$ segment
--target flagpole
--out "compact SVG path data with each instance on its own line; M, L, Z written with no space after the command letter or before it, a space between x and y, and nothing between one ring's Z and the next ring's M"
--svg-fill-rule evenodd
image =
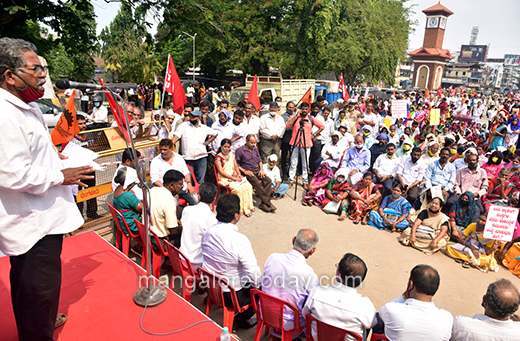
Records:
M164 101L165 85L164 87L165 82L163 82L163 89L161 101L161 111L163 108ZM170 57L170 53L168 56L168 58L167 65L164 79L165 81L168 73Z

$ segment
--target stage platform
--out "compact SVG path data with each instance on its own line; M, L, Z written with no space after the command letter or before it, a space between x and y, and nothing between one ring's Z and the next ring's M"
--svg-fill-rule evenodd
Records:
M130 340L218 340L222 331L221 327L207 317L201 312L171 290L167 288L167 299L162 305L147 309L143 322L144 329L156 333L163 333L181 329L198 321L208 321L173 335L163 336L156 336L145 333L140 327L140 319L144 309L133 303L133 294L139 287L139 276L146 276L146 272L132 261L95 233L92 231L64 239L62 258L63 274L59 312L68 315L69 319L65 324L55 330L54 337L55 341ZM13 341L18 340L16 327L10 299L9 271L10 267L8 256L0 259L0 304L3 312L0 321L0 339L4 341Z

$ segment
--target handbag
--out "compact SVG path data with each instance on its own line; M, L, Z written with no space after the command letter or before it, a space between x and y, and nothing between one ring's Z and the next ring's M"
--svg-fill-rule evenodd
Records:
M435 230L429 227L423 225L419 225L415 234L417 238L432 240L436 237Z
M341 203L342 202L338 202L330 201L323 209L324 212L329 213L337 213L340 207Z

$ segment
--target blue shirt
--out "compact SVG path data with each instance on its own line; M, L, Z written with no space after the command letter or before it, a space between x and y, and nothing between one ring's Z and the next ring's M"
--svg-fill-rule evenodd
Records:
M340 168L346 168L350 171L355 170L359 170L359 172L364 173L368 170L370 166L370 162L371 154L369 150L364 146L358 154L356 145L355 146L349 149L343 156L340 166Z
M425 175L425 184L427 189L428 189L434 186L440 186L448 192L452 191L454 187L456 175L456 167L452 163L448 162L444 167L444 169L440 166L439 159L430 164L427 169Z

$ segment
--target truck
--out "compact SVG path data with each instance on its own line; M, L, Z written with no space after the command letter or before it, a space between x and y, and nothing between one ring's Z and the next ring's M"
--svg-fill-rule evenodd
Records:
M315 80L315 98L320 95L324 96L330 107L337 100L343 95L339 91L339 81L319 80Z

